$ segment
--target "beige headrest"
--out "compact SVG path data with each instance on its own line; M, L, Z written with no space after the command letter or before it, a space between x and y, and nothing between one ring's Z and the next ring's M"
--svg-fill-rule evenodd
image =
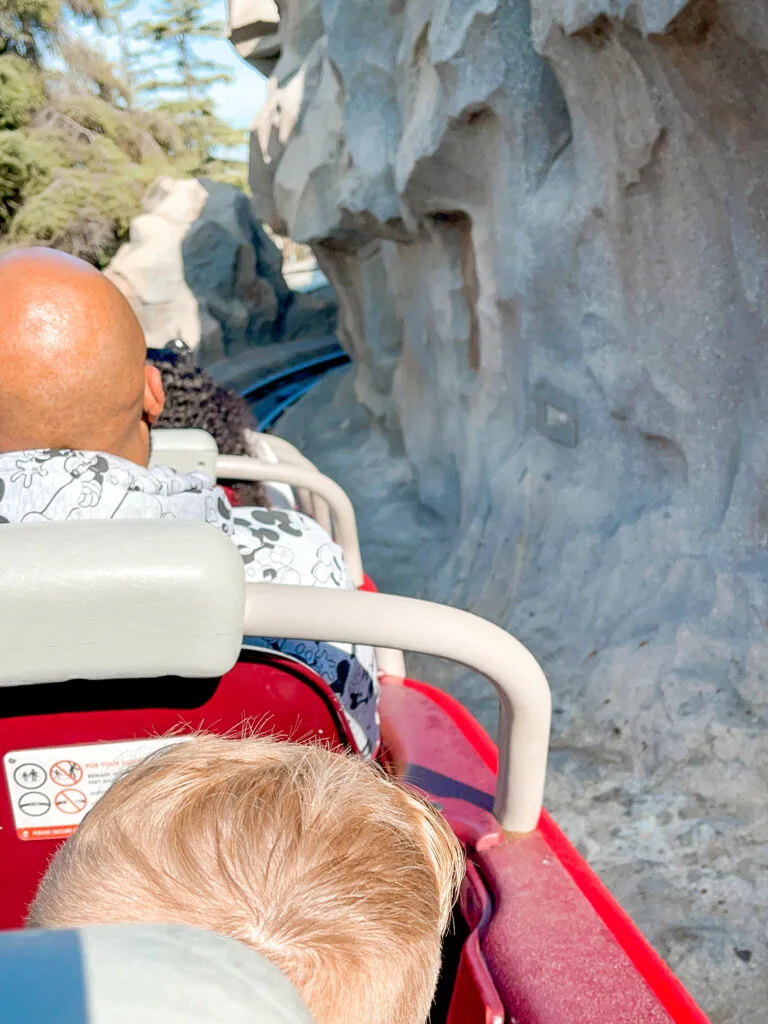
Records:
M95 679L141 678L169 675L203 678L219 676L233 667L242 644L245 595L244 571L237 549L225 535L208 524L170 520L122 520L0 525L0 685L54 682L76 678Z

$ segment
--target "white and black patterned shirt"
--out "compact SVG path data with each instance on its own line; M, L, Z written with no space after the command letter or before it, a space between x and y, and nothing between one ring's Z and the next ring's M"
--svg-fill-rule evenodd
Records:
M340 549L314 520L291 509L232 508L223 490L202 473L183 474L166 467L143 467L118 457L90 451L47 449L0 454L0 524L89 519L173 518L204 521L230 535L242 557L248 582L266 582L352 589ZM248 638L248 645L281 651L312 667L337 693L360 751L370 755L378 743L377 683L375 658L371 648L334 643Z

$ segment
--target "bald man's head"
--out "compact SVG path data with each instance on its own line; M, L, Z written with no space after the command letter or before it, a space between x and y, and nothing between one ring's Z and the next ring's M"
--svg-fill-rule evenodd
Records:
M81 448L111 453L145 465L149 455L149 426L162 412L163 396L158 370L146 366L146 347L142 329L127 300L105 276L83 261L48 248L16 250L0 259L0 452L37 448Z

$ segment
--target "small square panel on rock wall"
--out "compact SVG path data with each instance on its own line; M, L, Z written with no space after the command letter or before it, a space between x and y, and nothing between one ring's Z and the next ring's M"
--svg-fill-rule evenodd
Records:
M538 382L534 388L535 426L540 433L557 443L570 447L576 447L578 438L576 407L575 402L563 392L545 382Z

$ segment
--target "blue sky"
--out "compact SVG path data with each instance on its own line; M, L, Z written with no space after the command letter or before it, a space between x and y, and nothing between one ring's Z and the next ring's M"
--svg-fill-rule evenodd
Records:
M213 86L211 92L221 117L236 128L248 128L256 112L266 100L266 80L254 69L241 60L232 46L223 37L220 41L196 44L195 48L200 56L225 64L234 77L232 84ZM126 21L130 23L152 17L152 10L155 0L141 0L136 8L126 16ZM208 16L226 23L227 11L225 0L217 0L208 7ZM117 49L115 41L108 36L98 39L110 58L117 59ZM86 33L93 38L93 33Z

